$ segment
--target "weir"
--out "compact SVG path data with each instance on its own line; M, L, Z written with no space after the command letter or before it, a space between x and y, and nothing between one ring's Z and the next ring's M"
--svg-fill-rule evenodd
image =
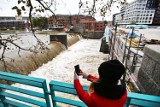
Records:
M30 72L35 70L39 67L51 60L63 51L67 49L67 47L71 46L72 45L78 41L80 40L80 39L79 35L70 35L68 38L67 35L62 35L67 37L64 38L60 36L60 41L61 39L63 40L61 44L61 40L60 42L53 41L49 42L48 49L44 50L41 51L35 54L36 53L28 52L23 52L25 53L21 54L21 57L17 56L16 58L11 58L14 59L10 61L10 60L6 62L7 68L8 71L11 72L21 74L27 75L31 73ZM5 68L2 62L0 64L0 69L4 71L5 71Z

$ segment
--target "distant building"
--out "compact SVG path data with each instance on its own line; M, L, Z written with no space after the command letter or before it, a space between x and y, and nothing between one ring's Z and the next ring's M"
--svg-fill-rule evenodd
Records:
M108 25L108 26L112 26L113 25L113 21L107 21Z
M82 33L82 29L86 31L104 31L105 26L104 25L104 21L96 21L96 19L95 18L91 16L81 15L56 15L56 16L48 18L48 24L49 28L55 28L53 27L59 25L70 26L74 26L74 30L75 28L78 32L78 29L80 29ZM112 21L108 21L108 26L112 26Z
M160 25L160 0L156 0L155 7L156 7L155 14L153 21L153 24L156 25Z
M135 23L139 24L156 25L160 25L160 0L136 0L131 3L125 5L121 8L121 12L114 15L113 16L113 22L114 20L113 24L118 23Z
M118 14L114 14L113 17L113 25L115 25L117 23L127 23L128 22L129 24L129 21L123 21L122 17L123 19L122 14L123 13L116 13Z
M104 21L98 21L100 22L95 22L95 31L104 31L105 27Z
M49 28L51 28L58 25L62 25L67 26L67 25L76 24L78 19L77 20L77 16L69 15L60 15L58 14L52 17L48 18L48 24Z
M94 31L95 29L94 23L96 22L96 19L91 16L85 16L79 19L79 23L84 25L85 29L87 29L89 31Z
M22 17L20 16L16 17L18 16L14 17L10 17L6 16L7 17L3 16L0 16L0 29L22 29L26 28L26 24L28 17Z
M48 21L48 25L49 27L53 27L61 24L65 26L71 25L75 26L73 25L80 26L78 25L85 27L83 28L87 29L91 31L94 30L94 24L96 21L96 19L91 16L79 15L57 15L52 18L49 18Z

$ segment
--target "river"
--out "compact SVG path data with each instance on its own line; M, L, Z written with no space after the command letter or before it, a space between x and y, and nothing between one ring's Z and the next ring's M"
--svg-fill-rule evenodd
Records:
M86 73L90 73L93 75L98 76L98 68L100 64L108 58L108 54L104 54L100 52L99 52L101 41L100 39L82 39L78 41L78 42L71 46L66 50L62 52L50 61L48 63L44 64L36 70L31 72L29 75L30 76L41 78L43 78L47 80L47 84L48 83L52 80L60 81L69 83L73 83L74 65L79 64L82 71ZM35 90L39 92L43 92L40 89L27 86L20 84L13 84L14 86L24 88L24 89ZM79 77L80 80L83 85L87 85L87 86L91 83L85 79L84 79L81 77ZM79 98L74 96L73 98L78 99L76 98ZM64 106L62 107L66 107L68 106Z
M56 80L71 83L73 83L73 77L74 69L74 65L79 64L81 69L85 72L88 73L92 73L93 75L97 75L97 69L100 64L101 63L107 59L107 54L104 54L100 52L99 53L100 43L102 41L98 40L94 40L88 39L90 40L84 39L82 39L76 43L72 46L69 47L68 50L65 51L61 53L46 64L45 64L37 69L38 70L32 71L32 73L28 75L31 76L45 78L48 82L51 80ZM83 80L82 78L82 84L83 82L86 86L87 85L86 80Z

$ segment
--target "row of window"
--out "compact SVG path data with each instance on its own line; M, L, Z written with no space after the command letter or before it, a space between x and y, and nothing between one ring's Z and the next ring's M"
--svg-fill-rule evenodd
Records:
M152 21L138 21L135 23L140 23L147 24L151 24ZM120 21L117 21L117 23L131 23L133 21L122 21L124 22Z
M0 25L0 29L6 28L4 29L9 28L10 28L17 27L15 28L20 27L25 28L25 25L23 25L11 26L7 25L9 26L4 26Z
M136 14L138 15L135 14L131 15L133 14L129 15L125 15L123 16L127 18L128 17L151 17L155 15L152 14L140 14L142 15Z
M147 5L145 4L131 4L133 5L129 5L125 8L128 9L138 7L145 7Z
M0 17L0 20L15 20L15 18L10 18Z
M144 10L146 11L142 10L132 10L128 11L123 12L127 14L130 13L138 13L136 12L141 13L154 13L156 11L154 10Z
M152 20L154 18L150 17L142 17L138 18L140 17L136 17L132 18L134 17L128 17L130 18L125 18L122 20L132 20L130 19L139 20Z

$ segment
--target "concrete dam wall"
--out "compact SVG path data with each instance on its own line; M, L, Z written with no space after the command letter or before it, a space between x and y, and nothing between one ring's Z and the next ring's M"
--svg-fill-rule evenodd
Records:
M65 51L67 49L65 45L60 42L59 42L54 41L50 43L48 47L49 49L43 51L39 51L41 52L34 54L36 53L27 52L22 56L24 57L18 57L13 60L15 61L6 62L6 64L7 70L5 70L3 63L0 63L0 67L1 71L6 71L20 74L27 75L32 71L36 70L39 67L51 60L63 51ZM72 45L78 41L80 40L80 36L78 35L75 35L71 36L71 37L67 39L66 43L68 47Z

